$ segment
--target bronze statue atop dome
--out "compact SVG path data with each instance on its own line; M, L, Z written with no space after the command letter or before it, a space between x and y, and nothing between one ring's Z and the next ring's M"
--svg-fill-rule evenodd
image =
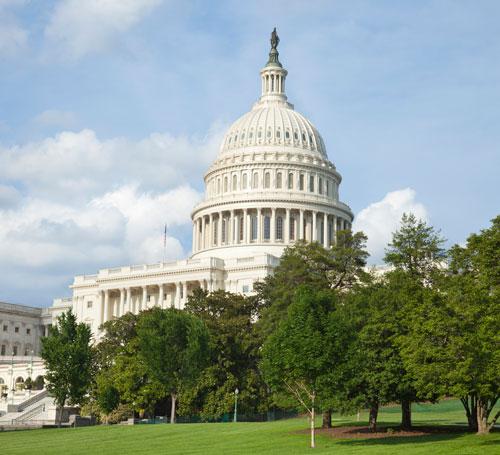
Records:
M275 26L271 34L271 40L270 38L271 45L271 49L277 49L277 47L279 43L280 40L278 35L276 31L276 27Z

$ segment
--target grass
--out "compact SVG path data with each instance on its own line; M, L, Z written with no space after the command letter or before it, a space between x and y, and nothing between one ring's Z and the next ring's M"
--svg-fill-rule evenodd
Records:
M119 426L102 426L72 429L48 429L0 433L0 454L5 455L25 454L33 452L39 455L64 453L68 455L77 454L154 454L158 453L175 454L283 454L290 455L310 452L308 434L296 433L308 427L305 417L287 420L265 423L235 423ZM407 455L428 454L436 455L445 454L470 455L500 453L500 433L484 436L462 433L453 433L418 437L373 439L332 439L326 436L318 436L316 454L357 454L382 455L401 454ZM464 414L458 401L453 400L434 405L413 405L413 419L416 424L440 425L464 424ZM399 407L387 407L380 412L379 419L381 424L398 424L400 416ZM356 425L355 418L335 416L334 425ZM361 413L361 423L366 422L367 414Z

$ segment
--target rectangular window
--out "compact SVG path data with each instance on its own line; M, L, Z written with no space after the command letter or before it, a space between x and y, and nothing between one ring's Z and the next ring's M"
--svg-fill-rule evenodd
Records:
M239 220L239 240L242 241L243 241L244 227L244 218L242 215Z
M293 181L293 177L294 179L293 173L289 173L288 176L288 189L292 190L294 186Z
M223 217L222 222L221 242L224 243L226 242L226 233L227 223L225 219Z
M248 285L244 285L242 288L243 293L248 293L249 291L249 287Z
M2 345L1 348L0 355L5 356L6 354L6 345Z
M8 331L8 325L3 325L3 331L6 332Z
M218 224L218 220L214 220L213 223L213 244L216 245L217 245L217 240Z
M18 351L18 347L17 346L13 346L13 350L12 354L13 356L17 356Z
M299 190L303 191L304 189L304 175L302 174L300 174L299 179Z
M280 216L278 216L276 220L276 239L279 240L283 240L283 218Z
M280 172L277 173L276 182L276 187L279 189L283 188L282 187L282 173Z
M270 240L270 218L269 216L265 216L264 219L264 240Z
M309 179L309 190L310 192L314 192L315 191L314 188L314 184L315 176L313 175L311 175Z
M88 301L87 304L87 308L92 308L93 304L93 303L92 301Z
M289 235L290 240L295 240L295 219L296 218L292 217L290 218Z
M322 178L319 178L318 185L318 192L319 194L323 194L323 182Z
M253 241L257 240L257 233L258 223L257 216L253 215L255 216L251 216L251 240Z
M25 349L24 354L24 356L28 356L29 354L28 349Z
M14 331L15 329L15 333L19 333L19 327L15 327Z
M26 329L26 334L29 335L31 334L31 329L29 328Z

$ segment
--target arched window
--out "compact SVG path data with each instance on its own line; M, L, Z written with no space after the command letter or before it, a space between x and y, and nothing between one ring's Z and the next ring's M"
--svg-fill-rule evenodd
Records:
M294 181L293 183L294 177L293 173L289 173L288 176L288 189L292 190L294 186Z
M235 191L237 190L237 177L235 173L232 177L232 190Z
M258 188L259 184L259 177L257 172L256 171L253 175L253 187L254 189Z
M227 192L228 190L228 178L226 175L224 178L224 192Z
M329 196L330 196L330 186L329 182L330 184L329 180L326 180L326 195Z
M318 190L319 194L323 194L323 181L321 177L320 177L318 181Z
M285 133L285 138L288 139L290 138L290 132L287 130Z
M251 241L253 241L257 240L258 222L257 217L256 215L252 215L251 218Z
M281 135L279 128L276 132L276 137L279 139Z
M304 174L300 174L299 179L299 190L303 191L304 189Z
M280 172L278 172L276 178L276 188L281 189L282 187L282 173Z
M269 216L264 216L264 233L263 231L264 236L264 240L270 240L270 224L271 220Z
M310 192L314 192L314 184L315 176L313 175L311 175L309 181L309 190Z
M270 173L268 172L266 172L264 178L264 187L266 188L270 188Z
M243 173L242 185L242 189L247 189L248 183L248 177L246 173L244 175Z
M280 216L279 215L276 219L276 239L279 240L283 240L283 218Z
M295 240L295 219L294 217L290 217L289 235L290 240Z

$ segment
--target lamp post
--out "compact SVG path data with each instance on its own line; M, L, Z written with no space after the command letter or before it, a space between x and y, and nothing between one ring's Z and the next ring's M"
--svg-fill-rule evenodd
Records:
M234 415L233 422L237 423L237 400L239 391L237 387L234 392L235 396L235 400Z

